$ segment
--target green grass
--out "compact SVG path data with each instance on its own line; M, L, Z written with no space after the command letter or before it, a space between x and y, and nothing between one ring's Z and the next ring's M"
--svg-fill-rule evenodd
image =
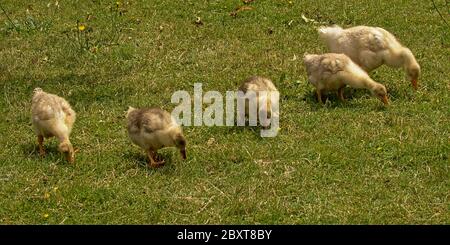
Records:
M450 224L449 175L450 121L449 73L450 41L448 28L434 9L431 1L382 0L378 1L270 1L258 0L250 4L253 10L241 11L235 19L230 14L242 1L121 1L118 10L115 1L59 1L59 8L51 1L10 1L1 2L14 26L2 12L0 18L0 112L0 224L117 224L121 223L160 224ZM270 77L281 92L281 131L276 138L259 138L259 129L232 127L185 127L188 159L183 162L174 148L160 151L168 163L161 169L147 169L143 152L127 138L124 114L128 106L158 106L171 111L176 105L170 103L172 92L187 89L192 95L194 82L203 82L203 90L234 91L243 79L254 74ZM317 25L302 21L301 13L320 22L345 26L363 25L380 26L392 32L414 52L423 70L419 91L413 92L402 71L383 67L371 74L373 78L387 86L392 104L386 108L366 91L346 89L347 103L341 103L331 93L324 108L319 106L306 76L301 57L305 52L322 53L326 51L315 30ZM32 89L38 86L65 97L77 112L78 116L71 138L74 146L80 148L75 165L68 165L57 150L56 140L46 141L49 154L42 160L38 155L36 138L32 130L30 115ZM86 25L87 29L78 36L77 21ZM445 1L436 1L445 14ZM197 17L201 18L203 25L194 24Z

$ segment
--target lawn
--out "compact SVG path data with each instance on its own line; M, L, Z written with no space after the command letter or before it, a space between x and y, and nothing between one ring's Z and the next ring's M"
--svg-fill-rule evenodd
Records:
M245 5L241 0L219 1L162 1L40 1L1 1L0 26L0 146L0 223L5 224L404 224L450 224L450 178L449 165L450 137L450 28L439 15L431 1L380 0L376 1L279 0L273 1L257 0L231 15L237 7ZM145 153L127 138L125 112L128 107L158 106L170 111L177 105L170 101L174 91L185 90L192 94L194 83L203 83L203 91L213 90L223 92L237 89L243 79L253 75L261 75L272 79L280 92L280 132L275 138L260 138L260 128L191 126L183 128L188 142L186 161L182 161L177 149L169 148L159 151L168 164L158 169L147 169ZM316 29L321 24L338 24L345 27L360 25L380 26L395 34L401 42L412 50L422 68L418 91L414 92L403 71L383 67L369 74L377 81L386 85L391 104L387 107L364 90L345 89L347 100L344 104L332 93L323 107L318 104L312 87L308 82L302 59L303 53L325 53L326 49L319 39ZM48 156L40 158L30 116L32 91L37 86L66 98L78 114L70 140L78 150L74 165L68 164L57 150L56 139L46 141ZM449 23L448 8L443 0L435 0L436 6Z

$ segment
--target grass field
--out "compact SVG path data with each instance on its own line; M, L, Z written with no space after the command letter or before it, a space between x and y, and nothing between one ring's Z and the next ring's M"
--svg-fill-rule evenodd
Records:
M1 1L0 28L0 112L0 224L319 224L450 224L450 184L449 161L450 139L450 30L429 1L380 0L376 1L278 0L271 1L257 0L247 5L253 9L240 11L234 17L229 14L243 4L241 0L221 1L113 1ZM185 127L188 159L183 162L175 148L159 151L168 163L161 169L148 169L143 151L131 143L126 132L125 110L130 106L159 106L169 111L177 105L169 103L172 93L178 90L193 92L193 83L202 82L204 90L228 91L237 89L243 79L256 74L271 78L280 91L281 129L276 138L260 138L258 128L240 127ZM366 91L346 89L347 103L341 103L333 93L323 107L317 103L312 86L308 83L302 60L303 53L322 53L327 51L319 40L316 29L321 23L348 26L362 25L379 26L392 32L413 51L422 68L419 91L414 92L401 71L383 67L370 74L374 79L386 85L392 103L386 108ZM79 114L70 140L79 149L75 165L67 164L57 149L57 140L45 141L49 154L42 160L38 155L37 142L31 124L30 112L32 91L36 86L65 97ZM445 1L436 0L437 8L448 18ZM303 21L302 14L318 23Z

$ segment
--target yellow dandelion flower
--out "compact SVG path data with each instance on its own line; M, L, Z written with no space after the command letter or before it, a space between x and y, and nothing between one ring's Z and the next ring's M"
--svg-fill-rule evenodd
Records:
M78 27L79 32L80 31L84 31L86 28L86 26L82 24L81 23Z
M45 213L47 214L43 214L44 219L45 218L48 218L49 216L49 214Z

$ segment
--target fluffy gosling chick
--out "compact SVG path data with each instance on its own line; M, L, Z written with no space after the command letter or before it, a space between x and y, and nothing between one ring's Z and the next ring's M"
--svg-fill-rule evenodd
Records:
M186 140L183 134L182 129L176 122L174 118L167 111L157 108L145 108L137 109L130 106L127 112L127 128L129 136L132 142L146 151L149 159L148 165L151 167L157 167L164 164L164 160L157 159L157 150L166 147L172 147L174 146L178 148L181 154L183 159L186 159Z
M32 99L32 123L38 138L39 150L41 156L45 155L44 145L43 147L44 138L56 137L60 143L58 148L65 156L69 163L73 163L75 154L74 149L69 139L73 125L76 119L76 113L65 99L53 94L47 93L40 88L35 88Z
M388 104L387 91L385 86L372 80L364 70L357 65L347 56L343 54L328 53L320 55L312 54L305 54L304 58L303 58L310 83L316 87L316 92L318 100L323 105L321 95L323 91L337 90L339 98L343 101L345 100L343 94L345 85L355 88L364 88L369 90L373 95L377 97L386 105Z
M278 101L272 101L271 94L273 92L279 92L271 80L267 78L259 76L253 76L244 80L238 90L246 94L250 91L254 92L256 96L257 106L257 110L259 114L263 113L263 114L267 115L266 120L263 120L260 122L263 127L267 127L270 123L270 118L280 116L272 109ZM247 117L249 112L249 106L247 102L246 104L245 113ZM267 103L265 107L261 106L265 101ZM264 92L266 93L259 93Z

